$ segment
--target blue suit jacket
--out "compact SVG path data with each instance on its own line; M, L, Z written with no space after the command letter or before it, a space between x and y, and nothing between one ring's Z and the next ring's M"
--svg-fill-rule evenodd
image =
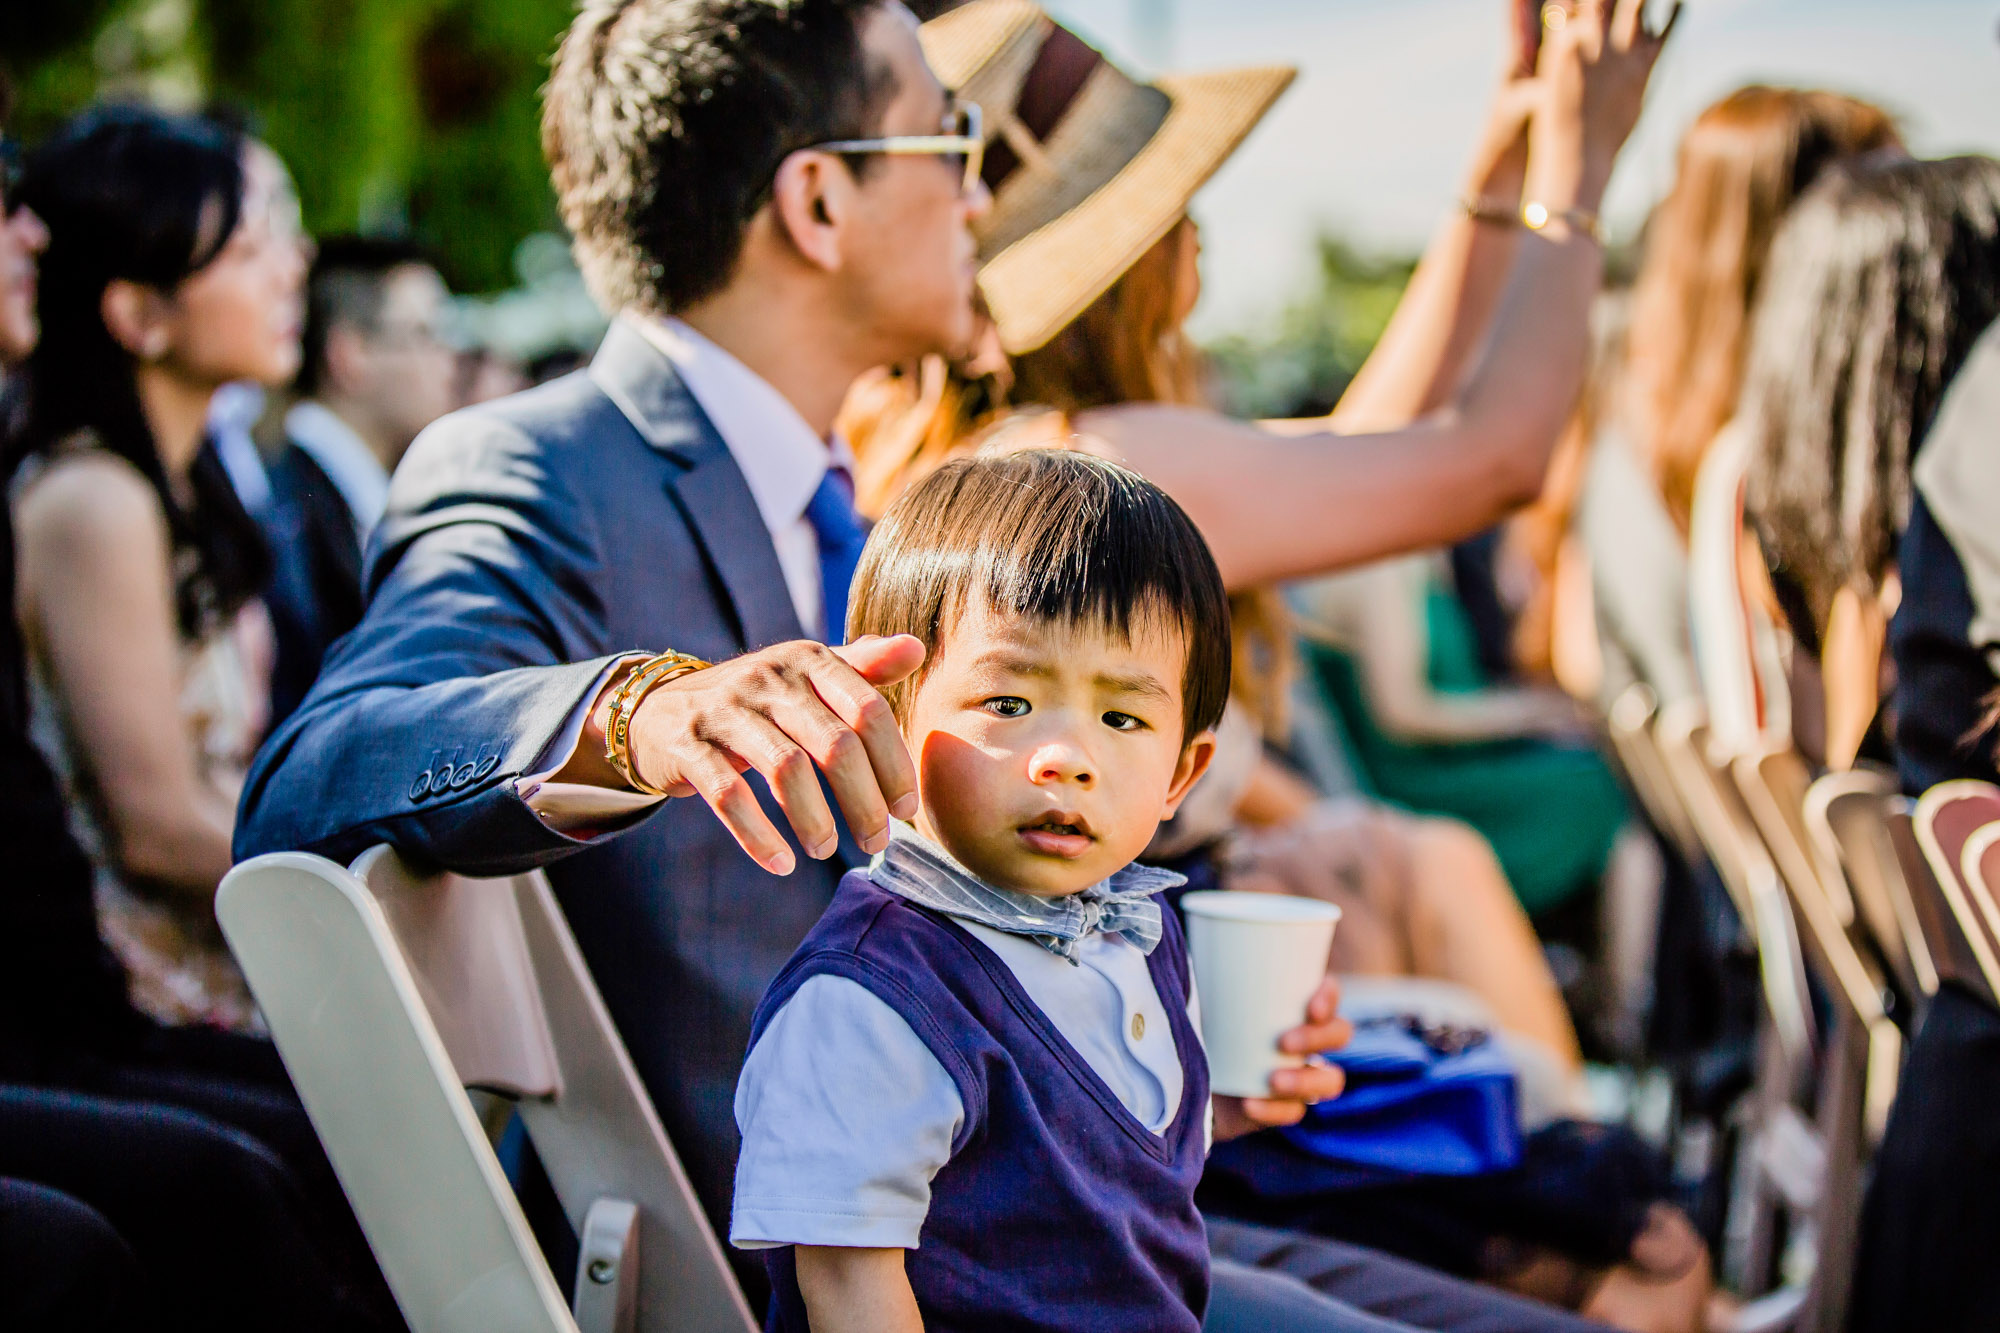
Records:
M618 321L587 370L511 398L451 415L424 432L399 468L371 553L369 606L358 628L337 645L304 704L262 748L245 789L235 840L238 858L279 849L310 849L344 862L376 842L463 873L492 875L544 865L624 1039L719 1231L725 1234L737 1143L731 1100L759 998L826 907L854 844L829 863L805 858L789 879L761 871L700 800L671 800L621 835L584 844L548 828L515 793L514 779L530 772L613 655L670 648L715 660L803 635L768 533L735 460L662 354L628 323ZM758 790L779 829L790 831L761 784Z

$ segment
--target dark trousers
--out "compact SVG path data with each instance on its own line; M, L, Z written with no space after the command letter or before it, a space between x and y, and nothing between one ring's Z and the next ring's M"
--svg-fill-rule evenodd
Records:
M14 1333L114 1333L146 1324L130 1302L138 1282L138 1260L127 1243L101 1214L70 1195L25 1181L0 1178L0 1325Z
M150 1132L146 1150L131 1161L139 1178L134 1192L179 1136L193 1133L209 1166L229 1177L221 1193L255 1199L255 1209L286 1214L274 1243L298 1258L279 1269L291 1287L311 1295L325 1312L296 1326L399 1330L403 1323L323 1150L271 1042L207 1028L168 1028L148 1025L137 1037L107 1049L71 1052L68 1059L39 1061L36 1089L49 1096L122 1107L120 1124L166 1124ZM68 1188L37 1167L38 1157L18 1154L5 1127L0 1127L0 1172ZM114 1217L114 1222L145 1258L140 1238ZM266 1318L250 1327L291 1327ZM106 1212L88 1192L69 1190ZM200 1185L199 1175L185 1177L190 1188Z
M284 1162L252 1136L192 1112L152 1103L117 1101L43 1089L0 1087L0 1175L29 1179L81 1200L104 1219L131 1247L140 1277L137 1305L147 1312L143 1327L212 1331L285 1329L306 1332L373 1329L378 1325L327 1264L325 1240L314 1233L313 1211Z
M1414 1329L1439 1333L1608 1333L1601 1326L1550 1306L1451 1278L1434 1270L1370 1250L1299 1233L1212 1218L1207 1219L1211 1253L1215 1261L1213 1291L1203 1333L1409 1333Z
M2000 1321L2000 1141L2000 1014L1953 983L1942 986L1914 1039L1864 1204L1849 1327L1852 1333L1988 1333Z

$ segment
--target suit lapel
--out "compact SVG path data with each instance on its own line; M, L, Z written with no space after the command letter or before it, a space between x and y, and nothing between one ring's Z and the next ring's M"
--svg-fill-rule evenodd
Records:
M591 367L592 377L653 447L676 464L666 483L668 494L682 514L727 594L746 650L805 637L768 531L742 473L716 429L680 381L668 359L623 317L613 322Z

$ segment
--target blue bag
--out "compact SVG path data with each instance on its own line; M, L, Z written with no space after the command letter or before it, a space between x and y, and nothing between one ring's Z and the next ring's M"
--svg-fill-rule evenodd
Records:
M1360 1021L1351 1044L1330 1056L1347 1074L1347 1086L1340 1097L1309 1107L1301 1123L1278 1132L1295 1147L1323 1161L1359 1169L1354 1176L1476 1176L1517 1166L1522 1150L1514 1069L1504 1053L1483 1031L1426 1026L1414 1018L1398 1016Z

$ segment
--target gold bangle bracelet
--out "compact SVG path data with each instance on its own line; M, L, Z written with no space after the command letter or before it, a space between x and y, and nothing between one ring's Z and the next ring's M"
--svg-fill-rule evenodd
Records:
M629 786L647 795L663 796L667 793L642 779L632 766L629 750L629 731L631 720L641 702L652 689L671 680L709 667L711 663L688 655L669 651L649 658L631 670L612 695L605 724L605 759Z
M1597 214L1582 209L1552 210L1540 202L1529 202L1523 206L1520 217L1522 224L1538 234L1545 233L1547 228L1559 221L1601 246L1603 242L1601 222Z

